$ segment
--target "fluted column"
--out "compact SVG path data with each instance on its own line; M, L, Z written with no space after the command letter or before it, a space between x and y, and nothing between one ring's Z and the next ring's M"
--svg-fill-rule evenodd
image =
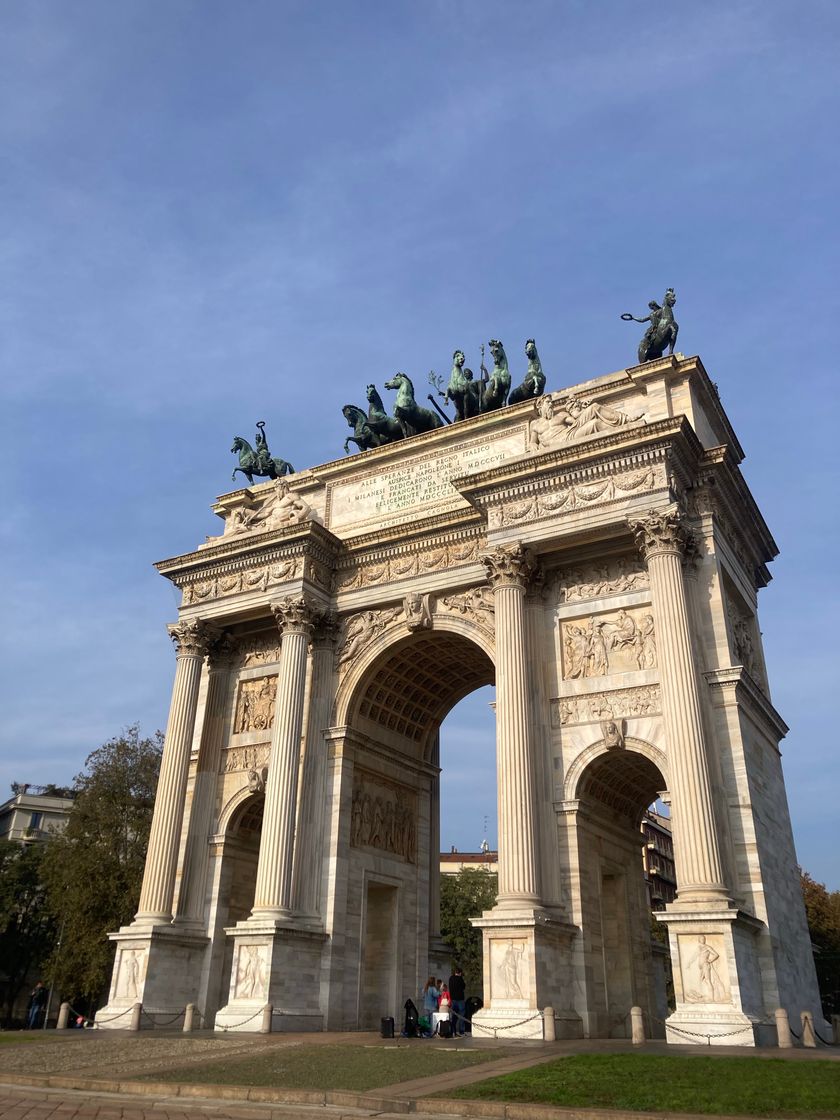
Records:
M538 569L531 552L518 545L501 547L482 557L495 598L497 761L499 851L499 891L497 907L505 909L532 907L540 904L537 859L536 817L534 803L534 770L531 715L532 693L527 668L524 610L525 590Z
M304 597L289 597L271 607L282 634L282 639L264 816L262 826L253 917L288 919L293 910L293 853L296 805L308 648L314 620L313 612Z
M302 914L311 917L320 916L320 893L323 849L327 825L325 817L327 801L327 749L323 734L328 725L332 700L332 680L338 624L334 612L326 612L316 620L312 640L312 663L309 710L301 781L300 818L304 826L298 829L295 841L295 909Z
M697 679L692 650L687 601L683 578L683 563L694 542L675 509L659 512L655 511L629 522L647 564L655 615L662 704L670 772L669 788L673 807L673 827L678 884L677 901L681 903L716 905L729 902L724 880L711 791L709 763L702 725Z
M225 728L225 710L230 671L238 649L229 634L225 633L210 646L208 657L208 682L196 775L194 784L180 895L175 920L193 926L203 926L209 849L209 838L213 817Z
M200 620L195 619L173 625L168 628L176 647L176 671L163 751L138 912L134 921L146 923L171 922L179 838L181 830L190 753L193 736L202 666L209 644L219 634L215 628Z

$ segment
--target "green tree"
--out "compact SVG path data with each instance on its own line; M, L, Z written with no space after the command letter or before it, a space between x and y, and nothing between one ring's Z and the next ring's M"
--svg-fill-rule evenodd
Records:
M41 844L25 845L3 839L0 843L0 980L3 990L3 1021L7 1026L11 1024L12 1008L30 972L43 966L54 944L55 926L45 904L45 892L42 875L42 863L46 848Z
M106 934L131 921L138 904L162 748L162 736L159 731L151 738L141 738L136 725L108 742L86 758L85 770L74 779L75 801L64 832L47 841L43 867L49 908L60 925L60 943L50 959L51 977L65 999L95 1003L109 982L115 949Z
M482 932L471 925L470 918L480 917L482 912L495 906L498 889L498 878L496 873L483 869L466 868L455 874L441 874L440 896L441 934L453 950L453 962L463 969L469 995L483 995Z

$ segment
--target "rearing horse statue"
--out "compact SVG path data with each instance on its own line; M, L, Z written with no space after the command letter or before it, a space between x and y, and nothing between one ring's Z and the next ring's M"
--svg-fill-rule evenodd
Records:
M479 414L479 383L474 381L470 370L464 370L465 356L462 350L458 349L453 353L453 365L446 393L440 393L444 398L444 404L450 401L454 404L457 420L468 419Z
M525 377L521 385L511 391L508 400L510 406L542 395L545 388L546 378L543 372L534 339L527 339L525 346L525 352L529 362Z
M366 389L366 395L369 405L367 420L369 428L379 437L381 444L387 444L404 438L404 433L401 426L395 417L387 415L381 397L374 384L369 384Z
M415 400L413 384L406 374L398 372L393 378L383 384L386 389L397 389L397 396L394 407L394 416L400 426L405 437L433 430L442 427L443 423L439 416L431 410L419 406Z
M489 345L494 361L494 366L484 390L481 406L481 412L488 412L505 406L511 383L511 377L507 358L502 344L499 340L491 339Z

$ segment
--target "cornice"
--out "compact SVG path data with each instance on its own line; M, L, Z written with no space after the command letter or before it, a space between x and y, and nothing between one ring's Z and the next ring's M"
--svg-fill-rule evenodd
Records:
M776 741L783 739L788 734L789 728L763 691L742 666L734 667L706 672L704 677L709 687L722 695L728 691L732 693L737 701L759 722L769 731Z

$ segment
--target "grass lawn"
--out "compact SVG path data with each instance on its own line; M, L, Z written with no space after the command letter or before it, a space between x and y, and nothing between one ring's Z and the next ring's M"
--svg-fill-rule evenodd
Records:
M142 1080L261 1086L322 1090L335 1089L362 1091L392 1084L456 1071L506 1056L507 1051L495 1050L480 1051L445 1049L433 1042L418 1041L399 1045L352 1045L330 1046L306 1044L275 1048L250 1056L232 1056L221 1062L182 1067L145 1075Z
M542 1103L551 1105L660 1112L711 1113L763 1117L821 1117L840 1116L840 1063L825 1061L793 1061L746 1057L654 1056L619 1054L615 1055L578 1055L498 1077L446 1094L458 1098Z

